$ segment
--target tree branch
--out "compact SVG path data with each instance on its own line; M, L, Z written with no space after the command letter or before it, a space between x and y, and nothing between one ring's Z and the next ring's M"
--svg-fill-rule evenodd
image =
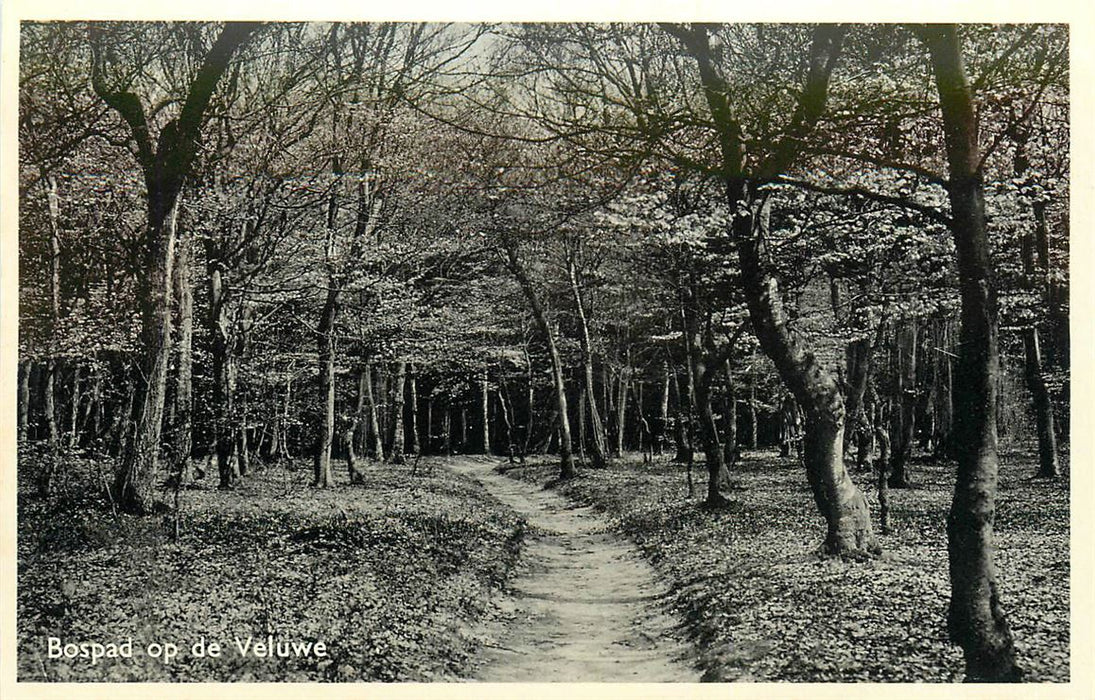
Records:
M838 187L830 187L791 178L780 176L767 181L773 184L785 184L790 185L821 194L843 196L858 196L870 200L917 212L934 221L950 226L951 218L933 207L916 203L901 197L888 195L857 187L846 188Z

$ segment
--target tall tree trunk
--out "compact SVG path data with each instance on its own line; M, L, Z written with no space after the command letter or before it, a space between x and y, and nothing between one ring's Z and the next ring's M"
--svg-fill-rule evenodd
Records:
M686 426L689 419L686 404L687 400L682 393L676 371L671 371L670 376L673 393L676 398L675 406L676 410L674 436L676 448L675 462L683 463L690 462L690 455L692 448L688 438L689 436Z
M663 366L663 374L659 404L659 410L657 422L652 431L654 444L653 446L654 454L661 455L664 449L665 435L668 425L670 390L670 378L669 374L670 370L667 361Z
M1038 323L1033 322L1023 333L1025 356L1025 376L1027 387L1031 395L1035 417L1039 451L1039 462L1038 477L1053 478L1059 476L1056 437L1054 429L1054 409L1045 380ZM1034 212L1035 232L1025 231L1021 239L1021 252L1023 264L1025 286L1036 293L1040 300L1047 301L1049 288L1048 267L1049 245L1044 201L1038 200L1033 205ZM1029 138L1029 130L1017 130L1014 166L1016 178L1024 178L1027 174L1029 163L1026 152L1026 144ZM1037 263L1034 257L1037 248Z
M728 502L720 491L720 483L726 471L726 464L712 407L711 388L716 368L708 367L709 353L703 352L703 339L699 326L700 320L694 307L694 289L685 289L685 297L682 301L682 314L686 352L689 361L690 391L692 400L699 422L699 432L703 447L708 475L706 503L711 506L725 506Z
M238 391L238 420L236 432L237 442L237 461L240 475L245 476L250 473L249 413L248 402L248 394L246 386L242 391Z
M481 398L480 406L481 428L481 436L480 445L482 454L487 455L491 454L490 432L489 409L489 385L486 371L483 371L479 379Z
M133 414L136 397L136 383L133 376L134 371L132 367L126 367L123 371L123 392L124 400L122 406L116 408L112 417L112 424L109 430L111 450L112 454L124 456L130 449L131 445L133 425L130 418Z
M727 465L728 469L734 465L737 459L738 447L737 414L737 397L733 377L732 368L730 360L725 360L724 369L727 383L725 401L724 420L725 428L724 459Z
M510 245L506 250L508 266L516 278L524 293L532 311L535 320L546 339L556 397L559 424L560 480L574 478L577 474L572 451L572 443L562 362L555 340L555 336L546 312L533 285L518 256L516 246Z
M505 429L505 438L508 463L513 464L515 461L515 453L512 429L512 422L510 404L508 397L503 385L501 383L496 389L502 413L503 424Z
M523 348L523 352L526 365L527 410L521 455L521 462L528 454L530 449L533 432L535 413L535 388L531 358L528 352L527 343Z
M177 190L172 197L171 206L160 216L150 212L144 254L145 274L138 276L137 293L141 316L141 337L144 349L137 378L135 402L135 430L133 444L116 477L117 500L124 510L138 514L147 514L153 511L154 487L158 470L163 418L167 388L167 375L172 346L172 319L171 306L175 243L175 223L177 215Z
M343 440L349 480L351 484L358 484L362 482L364 476L362 472L358 469L354 443L356 430L359 423L359 418L356 414L355 417L351 423L343 433Z
M878 449L878 454L875 466L876 472L877 494L879 505L879 512L880 532L885 535L890 533L888 484L889 480L889 468L891 464L890 451L890 442L888 430L883 429L880 420L874 436Z
M603 426L606 434L606 451L610 449L608 443L609 435L616 435L613 431L618 430L618 425L616 425L616 394L613 390L613 382L612 369L608 362L602 362L601 371L601 381L602 401L605 413Z
M69 406L69 427L67 448L70 452L75 450L78 445L79 439L79 408L81 401L81 380L82 374L81 367L78 361L74 360L72 363L71 374L71 390Z
M726 505L727 501L720 491L720 485L726 472L726 464L713 412L711 394L712 372L705 369L695 372L698 379L696 391L697 410L701 437L703 442L708 481L706 503L710 505Z
M175 429L173 457L173 477L181 481L191 474L193 387L192 375L193 361L193 296L190 271L192 236L185 226L179 237L174 281L178 321L177 366L175 400Z
M385 459L383 435L380 424L377 405L373 388L373 373L371 364L366 361L363 373L362 387L364 387L367 405L369 426L368 432L371 439L371 448L372 458L383 463Z
M417 455L421 454L421 444L419 435L418 414L418 400L416 368L413 363L408 363L408 375L409 407L407 428L411 445L411 453Z
M207 253L209 278L209 324L212 337L211 355L213 380L214 448L217 463L220 488L231 488L235 480L235 471L231 463L234 446L234 398L232 388L232 380L234 359L231 353L232 335L232 326L229 314L229 298L227 286L224 279L224 268L214 255Z
M29 417L31 361L21 358L18 363L17 414L17 431L18 441L22 442L28 439Z
M577 418L578 432L577 447L579 463L584 466L586 462L585 451L585 447L587 443L586 429L587 419L587 399L584 384L579 383L577 390L578 395L577 398L578 413Z
M620 369L618 376L618 399L616 403L617 419L616 443L614 451L617 456L622 456L626 446L626 424L627 408L631 369L630 364L630 347L626 352L626 358Z
M1036 476L1044 478L1057 478L1060 474L1057 456L1056 437L1054 429L1054 413L1043 373L1038 329L1033 326L1024 330L1025 366L1025 375L1027 384L1032 396L1035 415L1039 450L1039 467Z
M951 437L953 422L953 359L956 357L952 351L952 318L944 318L938 324L935 355L936 365L934 373L936 406L934 412L936 416L933 441L935 446L934 457L954 457L954 445Z
M50 174L45 177L50 227L50 294L49 357L46 363L44 397L43 405L47 430L49 457L39 475L38 488L40 496L48 496L52 493L54 479L58 472L60 459L60 439L55 400L57 387L59 326L60 318L60 239L59 200L56 179Z
M917 397L916 364L917 337L918 323L915 318L907 321L895 330L897 336L894 372L896 383L895 399L897 406L893 422L894 428L891 440L891 461L889 484L890 488L907 488L911 486L908 475L908 466L914 443Z
M316 445L313 461L313 487L327 487L333 483L333 474L331 464L331 452L334 438L335 408L335 325L337 317L339 292L334 284L330 283L317 331L318 357L318 378L320 413L317 429Z
M97 353L93 356L91 383L91 395L85 415L83 432L90 436L90 443L94 449L98 449L99 442L102 436L102 426L104 406L102 387L102 377L103 371Z
M865 337L855 340L846 347L846 373L847 379L846 404L847 416L844 440L844 453L848 454L859 430L859 425L863 420L863 401L870 373L871 349L871 340Z
M392 392L392 439L389 457L389 464L404 464L405 458L404 405L404 398L406 375L406 361L398 361L395 365L396 369L394 386Z
M291 360L286 376L284 399L281 416L282 436L280 441L281 451L280 455L286 459L291 459L289 432L289 419L292 396L293 378L295 370L295 360Z
M97 36L93 31L91 83L95 93L124 119L128 126L144 176L148 215L140 247L141 262L136 291L140 310L142 346L135 404L135 432L132 449L128 451L114 482L122 509L140 514L151 513L158 464L172 328L171 299L175 240L173 219L179 193L190 171L198 149L202 125L215 88L234 54L259 27L258 23L229 23L225 24L203 60L188 90L177 118L163 128L155 145L141 101L134 93L110 91L98 70L100 54Z
M878 404L872 384L868 383L868 388L861 411L861 416L856 434L856 469L860 472L869 472L872 467L872 458L876 444L875 431L880 422L875 418L878 411ZM888 463L885 471L888 479ZM887 445L887 461L888 459L888 443Z
M446 405L443 415L442 424L442 432L444 452L446 456L452 456L453 452L452 443L452 429L451 422L452 406Z
M585 395L590 418L592 459L594 468L603 468L607 462L607 442L594 387L594 379L593 356L587 315L584 301L578 281L576 266L573 256L567 255L567 264L570 286L575 302L579 324L579 337L581 353Z
M43 410L47 433L49 456L46 463L39 473L37 485L39 495L43 497L49 496L53 492L54 482L59 466L59 431L56 413L56 379L58 362L55 358L51 357L46 360L43 387Z
M460 450L462 453L466 453L470 452L469 448L468 433L468 428L467 407L465 403L461 403L459 414L460 420Z
M434 437L435 435L433 425L434 427L433 417L434 397L432 392L426 397L426 409L424 442L425 454L435 454Z
M369 379L367 374L368 366L366 365L359 369L357 376L357 398L353 422L353 437L355 456L359 453L364 454L367 450L369 433L366 419L367 403L366 399L367 383Z
M953 25L927 25L918 30L929 51L942 114L949 169L947 187L960 283L961 319L959 350L954 381L954 434L958 463L954 497L947 520L951 586L948 626L951 639L963 649L968 681L1021 681L1023 673L1017 663L1012 637L997 589L993 531L998 468L996 426L996 397L999 371L997 312L985 217L976 114L972 92L963 63L957 27Z

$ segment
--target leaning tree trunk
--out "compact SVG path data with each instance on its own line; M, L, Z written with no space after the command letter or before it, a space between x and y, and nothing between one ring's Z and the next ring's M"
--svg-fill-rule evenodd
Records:
M768 269L765 235L754 231L767 227L767 214L753 199L747 182L730 188L731 196L738 195L733 230L741 263L743 285L753 327L763 352L773 361L781 378L805 413L803 444L803 460L816 505L826 521L828 529L824 549L831 554L880 551L880 546L872 528L867 502L848 474L843 459L843 440L845 413L844 399L837 381L812 352L808 351L790 331L777 280Z
M752 324L763 352L772 360L784 384L789 388L806 412L804 447L807 476L818 508L829 526L824 549L830 553L876 551L880 548L872 529L867 503L848 475L843 462L844 403L840 388L831 373L791 334L777 281L770 269L769 251L765 247L767 220L764 202L746 168L743 132L729 99L732 93L713 57L706 26L663 25L666 31L679 39L696 60L705 98L716 129L729 211L735 212L729 229L737 250L743 290ZM847 28L839 25L818 25L813 32L804 85L799 93L794 114L790 117L788 138L782 138L757 171L761 182L773 178L790 169L807 135L824 112L830 78Z
M972 91L965 72L956 25L926 25L919 32L929 51L942 114L949 169L947 188L951 212L950 226L955 243L960 284L961 318L959 350L954 380L954 435L958 464L954 496L947 521L951 587L948 628L951 639L963 649L968 681L1019 681L1024 674L1016 661L1011 632L1000 601L994 561L994 524L998 466L996 426L996 409L999 374L997 311L985 216L983 187L981 178L977 120Z
M509 245L506 250L508 266L521 287L532 310L534 319L545 337L550 361L558 414L558 430L560 461L560 480L573 479L577 474L573 454L564 375L561 358L555 340L555 336L546 312L532 283L519 258L515 247Z
M591 446L593 466L601 469L607 464L607 441L601 415L597 403L594 385L593 355L587 316L584 301L578 281L576 267L572 258L568 255L567 264L571 289L575 302L579 324L579 337L583 369L583 377L587 407L590 413L590 424L592 436Z

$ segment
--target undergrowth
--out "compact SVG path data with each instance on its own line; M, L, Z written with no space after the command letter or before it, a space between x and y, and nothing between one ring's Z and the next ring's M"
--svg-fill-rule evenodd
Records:
M477 649L474 627L493 612L491 596L506 584L521 551L525 522L472 482L441 468L426 476L410 476L410 467L384 466L367 470L364 484L319 490L308 487L309 468L302 463L272 467L247 477L237 489L223 492L210 486L184 490L179 540L173 541L174 522L171 515L140 518L114 513L98 487L101 464L75 461L67 465L63 493L47 501L20 490L19 499L18 562L18 668L21 681L428 681L463 677ZM239 654L233 639L264 641L267 634L286 641L325 642L327 657L263 658ZM48 637L74 643L134 641L133 659L48 659ZM141 652L149 642L176 643L180 654L169 664ZM191 646L202 638L222 644L221 658L194 657Z
M662 460L648 466L631 457L603 469L581 470L580 477L555 486L572 500L601 509L621 532L632 539L668 581L707 680L806 681L954 681L963 678L961 650L947 642L945 624L949 590L945 520L954 486L954 463L913 463L914 489L890 490L891 533L880 537L885 553L880 559L858 562L819 556L825 525L815 508L804 475L794 462L767 452L749 452L737 463L734 476L742 489L728 492L729 506L714 510L701 508L705 471L696 468L696 497L688 497L684 467ZM1003 456L996 521L998 574L1003 606L1009 618L1021 663L1031 681L1067 681L1069 677L1069 500L1067 477L1055 482L1032 480L1036 455ZM553 461L505 471L509 476L542 485L557 475ZM873 517L877 518L877 504L869 474L852 475L871 503Z

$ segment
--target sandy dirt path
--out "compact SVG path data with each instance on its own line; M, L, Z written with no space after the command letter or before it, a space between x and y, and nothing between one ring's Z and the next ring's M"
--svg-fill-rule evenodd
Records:
M688 651L674 633L675 621L664 610L663 602L668 592L632 545L610 531L606 520L588 507L576 507L554 492L495 473L498 462L464 456L447 462L449 467L480 482L492 495L525 517L536 530L526 539L522 568L512 583L513 597L500 602L505 618L485 631L486 645L476 681L560 681L697 682L700 676L686 661Z

